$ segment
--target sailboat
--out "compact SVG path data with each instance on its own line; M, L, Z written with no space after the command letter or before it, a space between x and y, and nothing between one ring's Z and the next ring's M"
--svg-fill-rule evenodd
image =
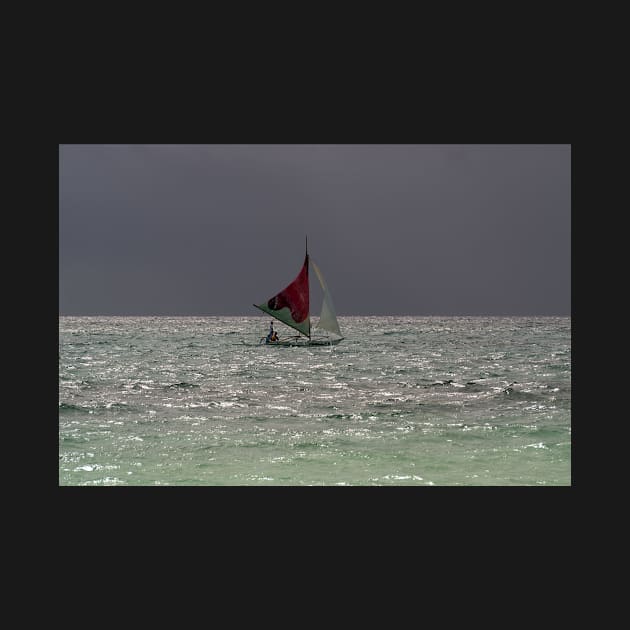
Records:
M306 252L304 262L300 271L297 276L288 286L265 302L254 306L294 329L300 334L282 338L276 341L271 341L263 337L260 342L270 345L297 346L307 346L336 345L343 339L330 293L321 271L308 254L308 244L306 240ZM309 264L313 267L323 292L323 300L320 317L315 326L311 327L309 288Z

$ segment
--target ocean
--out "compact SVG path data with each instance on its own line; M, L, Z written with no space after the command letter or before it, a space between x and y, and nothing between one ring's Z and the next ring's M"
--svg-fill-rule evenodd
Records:
M269 318L260 315L244 317L59 317L59 485L208 486L571 486L571 317L471 317L339 316L344 341L334 347L269 347L258 343L268 330ZM294 334L279 322L275 328L282 334Z

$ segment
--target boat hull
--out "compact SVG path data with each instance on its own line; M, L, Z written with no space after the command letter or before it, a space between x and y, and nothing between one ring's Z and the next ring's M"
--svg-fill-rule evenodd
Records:
M312 338L310 339L296 336L276 341L265 341L264 338L260 341L265 345L270 346L297 347L310 346L333 346L339 344L344 338Z

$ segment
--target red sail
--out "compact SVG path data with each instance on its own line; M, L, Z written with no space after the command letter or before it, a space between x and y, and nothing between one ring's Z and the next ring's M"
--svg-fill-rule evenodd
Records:
M257 305L259 308L306 335L310 335L309 298L309 285L308 274L309 260L307 254L302 268L297 277L283 290L263 304Z

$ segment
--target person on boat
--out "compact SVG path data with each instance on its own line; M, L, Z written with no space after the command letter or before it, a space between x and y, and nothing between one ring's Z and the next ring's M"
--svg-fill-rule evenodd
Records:
M273 333L271 337L271 341L273 342L277 342L279 339L276 331L273 331Z
M271 321L270 324L269 332L266 338L266 342L268 343L273 340L272 339L275 333L274 329L273 328L273 321Z

